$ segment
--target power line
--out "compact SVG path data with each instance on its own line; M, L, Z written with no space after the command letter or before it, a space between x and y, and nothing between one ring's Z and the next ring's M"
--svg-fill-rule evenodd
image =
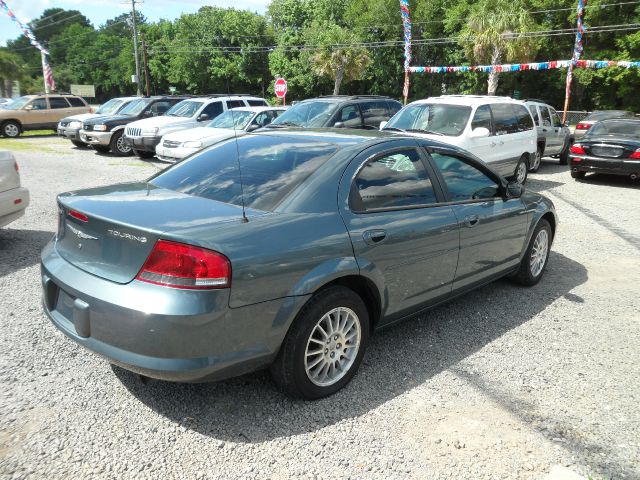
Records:
M31 29L34 31L40 30L46 28L74 19L74 18L82 16L82 15L83 14L79 13L66 18L65 18L49 24L38 26Z
M37 20L36 20L29 22L29 24L32 28L37 25L44 21L52 18L58 15L69 12L66 10L62 9L62 10L48 16L43 17Z

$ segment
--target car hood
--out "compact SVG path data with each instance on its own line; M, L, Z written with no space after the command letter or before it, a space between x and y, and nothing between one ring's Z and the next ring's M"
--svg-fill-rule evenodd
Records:
M100 115L93 113L87 113L83 114L79 114L63 118L60 122L82 121L100 116Z
M111 115L103 116L101 115L85 120L84 123L95 125L100 124L126 123L133 121L136 117L131 116L127 115Z
M177 142L198 141L213 141L234 136L234 129L225 129L202 127L197 127L168 134L163 137L163 139ZM238 134L244 134L244 131L237 131Z
M191 117L158 116L158 117L147 118L133 122L129 126L133 128L147 128L160 127L158 128L169 127L175 125L179 125L190 122L195 120Z

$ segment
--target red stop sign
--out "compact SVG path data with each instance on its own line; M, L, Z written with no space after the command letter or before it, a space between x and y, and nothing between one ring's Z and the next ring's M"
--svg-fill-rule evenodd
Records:
M274 89L275 93L278 98L283 98L286 96L287 90L287 83L285 79L284 78L280 78L276 80Z

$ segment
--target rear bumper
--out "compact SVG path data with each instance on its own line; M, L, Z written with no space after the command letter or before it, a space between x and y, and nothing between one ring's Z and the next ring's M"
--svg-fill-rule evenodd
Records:
M0 193L0 227L7 225L24 215L25 210L28 206L30 202L30 195L27 189L20 187Z
M640 175L640 160L604 159L599 157L570 155L570 165L571 169L580 172L592 172L623 175L627 176L633 174Z
M113 132L104 132L86 131L83 129L79 131L80 137L80 141L92 145L99 145L106 146L110 145L110 143Z
M162 136L146 137L130 137L125 135L125 142L134 149L139 151L156 152L156 147L160 142Z
M307 297L292 297L234 309L228 308L229 290L192 291L167 288L134 280L127 284L119 284L102 279L83 271L67 262L55 251L55 238L43 250L41 267L44 310L53 324L67 336L84 347L131 371L162 380L189 382L217 380L246 373L268 365L275 357L288 327L275 321L284 304L292 302L305 302Z
M81 141L80 134L81 128L77 128L61 127L59 126L57 130L58 135L61 137L76 141Z

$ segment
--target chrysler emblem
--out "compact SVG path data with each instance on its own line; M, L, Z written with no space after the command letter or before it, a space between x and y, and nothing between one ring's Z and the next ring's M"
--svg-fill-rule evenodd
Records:
M98 238L87 234L74 227L70 224L67 224L68 228L79 238L81 239L92 240L98 240ZM82 245L79 243L77 248L81 248Z

